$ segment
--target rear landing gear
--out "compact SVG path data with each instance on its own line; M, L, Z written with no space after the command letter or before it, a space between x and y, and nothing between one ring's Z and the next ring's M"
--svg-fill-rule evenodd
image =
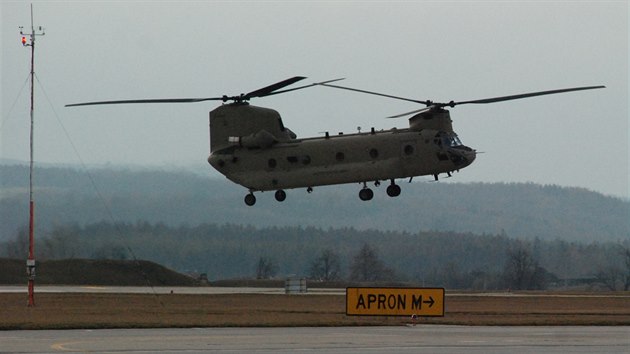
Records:
M396 197L400 195L401 191L401 190L400 186L396 185L394 181L392 180L390 185L388 186L386 191L388 196L392 197Z
M253 206L256 202L256 198L253 193L250 192L250 193L245 196L244 200L245 204L249 206Z
M365 185L365 182L364 185L363 189L360 190L359 194L359 198L363 201L368 201L372 199L374 194L372 190Z

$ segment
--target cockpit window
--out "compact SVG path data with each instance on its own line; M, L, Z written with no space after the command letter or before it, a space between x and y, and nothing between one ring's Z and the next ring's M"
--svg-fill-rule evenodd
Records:
M462 146L462 144L460 140L456 134L454 133L446 133L444 132L439 134L441 138L441 142L443 146L449 147L453 147Z

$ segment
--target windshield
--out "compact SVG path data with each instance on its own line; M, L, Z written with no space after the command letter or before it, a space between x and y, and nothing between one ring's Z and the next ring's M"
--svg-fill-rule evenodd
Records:
M461 146L462 144L458 137L455 133L448 133L444 132L439 135L441 135L442 143L443 146L452 147Z

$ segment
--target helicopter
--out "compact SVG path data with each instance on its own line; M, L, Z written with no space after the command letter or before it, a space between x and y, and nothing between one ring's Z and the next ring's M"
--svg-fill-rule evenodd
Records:
M410 183L415 176L432 176L437 181L442 173L449 176L473 163L477 154L476 150L463 144L453 129L449 109L462 104L484 104L575 91L604 88L606 86L585 86L465 101L434 102L430 100L418 100L332 84L343 79L335 79L292 88L284 88L307 78L303 76L296 76L245 94L204 98L175 98L103 101L69 104L65 107L110 104L176 103L190 103L206 101L223 101L221 105L209 112L210 146L209 164L230 180L248 189L244 199L245 205L252 206L256 203L255 192L274 191L274 198L280 202L286 200L286 189L305 188L309 194L318 186L354 183L362 184L358 194L361 201L370 201L375 194L368 184L372 182L376 188L383 182L390 182L385 191L390 198L401 195L401 188L396 180L409 178ZM283 124L280 114L275 110L249 104L250 99L280 94L315 86L319 86L351 91L421 104L426 107L387 118L397 118L411 115L408 128L394 128L387 130L377 130L373 128L365 132L332 134L325 132L323 136L300 138Z

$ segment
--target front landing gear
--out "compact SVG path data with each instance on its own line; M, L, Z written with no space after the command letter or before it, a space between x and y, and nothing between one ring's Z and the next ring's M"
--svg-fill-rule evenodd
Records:
M280 189L275 192L275 199L279 202L281 202L285 200L286 198L286 193L285 191Z
M252 191L249 191L251 192L244 197L244 201L247 206L251 206L255 205L256 201L256 198ZM276 190L275 195L274 193L275 199L279 202L283 202L286 198L286 193L285 191L280 189L281 190Z

